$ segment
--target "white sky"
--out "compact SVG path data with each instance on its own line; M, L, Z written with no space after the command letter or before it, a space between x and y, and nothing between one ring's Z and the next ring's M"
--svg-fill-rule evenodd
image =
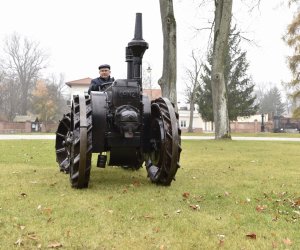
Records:
M50 63L46 73L64 73L66 82L87 77L99 77L97 68L100 64L109 63L112 67L112 75L116 78L126 78L125 48L134 35L135 12L143 12L143 32L144 38L149 44L149 48L145 53L143 62L145 69L149 64L152 69L152 75L153 81L157 81L161 75L162 69L162 38L161 23L158 0L130 0L124 1L108 0L0 0L1 11L0 20L1 25L0 34L0 46L3 46L3 39L14 31L35 41L39 41L41 46L50 56ZM255 41L256 45L246 43L242 44L248 52L248 59L250 63L250 72L256 84L266 84L271 83L279 85L281 81L287 81L290 76L286 63L286 57L290 51L281 39L288 24L292 20L293 12L284 5L278 5L283 0L262 0L259 8L250 13L249 6L253 6L253 0L234 0L233 7L234 20L245 33L244 36ZM185 68L191 64L190 57L192 49L198 49L202 58L204 59L207 46L207 30L196 33L194 28L204 28L209 27L208 20L213 14L212 9L208 7L213 5L213 1L200 8L195 8L197 0L173 0L177 26L178 66L177 84L179 94L185 89L184 76Z

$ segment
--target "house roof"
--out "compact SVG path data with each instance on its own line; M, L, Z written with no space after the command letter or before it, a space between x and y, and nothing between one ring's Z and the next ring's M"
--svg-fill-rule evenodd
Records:
M88 77L86 78L84 78L77 80L66 82L66 85L70 86L69 87L81 85L82 86L89 85L91 82L92 78Z

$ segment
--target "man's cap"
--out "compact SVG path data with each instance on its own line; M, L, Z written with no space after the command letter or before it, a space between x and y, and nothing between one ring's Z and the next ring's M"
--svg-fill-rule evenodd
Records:
M103 68L107 68L110 69L110 65L106 64L103 64L98 67L99 70Z

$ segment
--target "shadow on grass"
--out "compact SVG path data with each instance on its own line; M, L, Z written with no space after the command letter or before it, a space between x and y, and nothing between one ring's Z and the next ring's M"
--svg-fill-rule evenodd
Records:
M147 178L147 172L145 168L142 168L138 170L126 170L119 167L111 167L109 166L104 169L100 169L94 166L93 165L91 172L89 185L88 189L95 190L93 191L124 189L132 187L138 187L142 189L146 187L147 188L151 186L157 187L158 185L151 182L149 178Z

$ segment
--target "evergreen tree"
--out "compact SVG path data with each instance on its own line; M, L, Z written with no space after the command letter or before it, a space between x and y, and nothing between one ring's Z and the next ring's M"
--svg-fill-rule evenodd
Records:
M246 74L249 67L246 57L246 52L241 50L240 45L241 38L240 37L239 32L236 32L236 28L232 28L228 48L226 52L225 81L227 91L228 105L229 121L237 120L237 116L249 116L255 114L258 109L258 105L254 105L255 97L253 93L254 85L251 78ZM212 99L211 86L212 48L207 55L207 64L203 68L203 73L201 76L202 83L197 96L197 103L199 107L199 112L204 120L209 121L213 121Z
M262 99L260 106L260 112L263 113L269 113L267 114L279 116L285 111L285 105L282 103L281 98L280 92L278 88L277 87L273 87L266 93Z

